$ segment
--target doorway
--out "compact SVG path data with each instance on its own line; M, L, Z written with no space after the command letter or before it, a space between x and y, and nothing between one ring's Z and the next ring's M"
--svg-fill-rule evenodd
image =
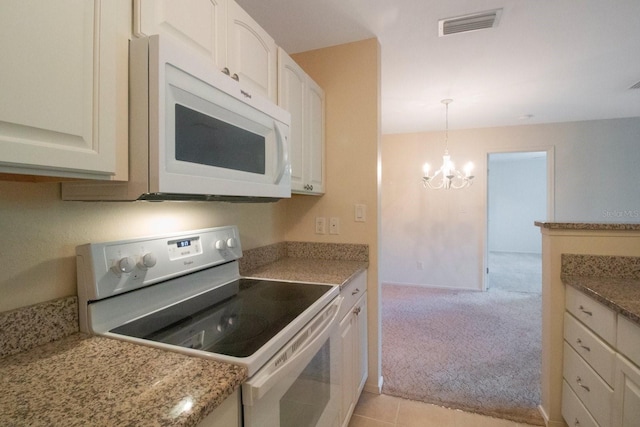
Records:
M541 233L533 222L546 220L549 212L550 190L548 151L534 151L489 153L487 161L488 168L487 189L487 227L486 264L484 286L485 290L501 290L513 292L541 293Z

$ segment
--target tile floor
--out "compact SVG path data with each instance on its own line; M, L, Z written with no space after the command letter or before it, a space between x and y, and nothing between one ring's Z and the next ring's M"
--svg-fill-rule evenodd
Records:
M524 424L520 424L512 421L484 416L476 414L441 407L434 405L407 400L391 396L363 392L350 420L349 427L535 427Z

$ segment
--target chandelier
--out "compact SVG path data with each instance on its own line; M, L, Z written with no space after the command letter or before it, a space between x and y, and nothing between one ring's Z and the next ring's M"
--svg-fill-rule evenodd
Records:
M443 165L432 175L430 175L430 166L426 162L423 167L423 187L434 189L459 189L468 187L472 184L474 177L471 173L474 165L470 162L465 165L463 172L456 170L448 151L448 106L454 100L450 99L445 99L440 102L445 104L446 112L445 150L443 157Z

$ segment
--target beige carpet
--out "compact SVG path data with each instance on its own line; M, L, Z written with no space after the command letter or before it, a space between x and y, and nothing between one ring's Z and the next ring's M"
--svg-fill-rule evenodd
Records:
M486 292L446 290L407 286L382 285L382 368L384 380L383 393L391 395L479 413L531 424L544 425L537 408L540 400L541 300L540 294L512 292L496 289Z

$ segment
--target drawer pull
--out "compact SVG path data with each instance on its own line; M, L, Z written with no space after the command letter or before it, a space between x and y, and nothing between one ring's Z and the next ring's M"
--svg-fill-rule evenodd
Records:
M584 306L580 305L579 307L580 311L581 311L585 314L589 316L592 316L593 314L592 312L585 309Z
M352 295L355 295L361 291L357 288L353 291L352 290Z
M590 352L590 347L583 345L581 340L579 337L576 341L577 345L586 350Z
M355 315L359 315L361 311L361 308L360 307L356 307L353 311L353 312Z
M576 418L574 422L574 426L580 426L580 423L578 419Z
M581 379L579 376L577 377L576 378L576 382L577 384L588 392L590 392L590 388L587 386L582 384Z

